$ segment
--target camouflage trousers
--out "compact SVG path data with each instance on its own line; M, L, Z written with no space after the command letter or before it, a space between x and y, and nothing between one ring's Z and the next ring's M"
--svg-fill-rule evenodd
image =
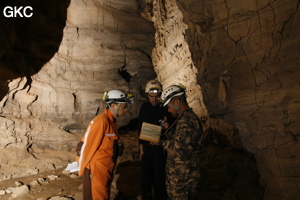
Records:
M167 191L168 195L171 200L190 200L194 199L197 187L197 183L199 182L200 177L200 173L198 169L194 167L183 165L181 165L177 163L173 168L169 168L165 171L167 171L167 179L166 183L167 187Z

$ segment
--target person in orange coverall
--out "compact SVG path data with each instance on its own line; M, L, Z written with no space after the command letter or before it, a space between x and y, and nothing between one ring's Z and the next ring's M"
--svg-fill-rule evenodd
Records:
M126 95L120 90L110 90L104 94L103 99L108 105L104 112L94 118L88 126L84 136L81 141L81 145L79 161L80 170L79 170L78 174L83 177L83 200L110 200L110 188L116 163L116 159L118 155L117 148L113 148L119 143L119 136L117 132L116 118L124 116L127 111L127 104L132 102L132 95Z

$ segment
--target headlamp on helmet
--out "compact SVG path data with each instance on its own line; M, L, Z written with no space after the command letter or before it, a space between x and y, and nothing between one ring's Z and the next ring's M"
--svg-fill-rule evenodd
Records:
M162 87L159 81L155 80L151 80L149 81L148 81L145 87L145 93L161 93L162 91Z
M178 85L172 85L166 88L162 93L161 98L163 106L165 106L169 103L172 98L176 96L180 96L185 94L186 87L184 85L180 84Z
M135 97L131 94L129 93L126 95L127 103L132 104L133 102L133 97Z
M113 89L106 92L104 92L103 98L102 98L104 102L109 104L110 103L133 103L133 95L131 94L124 95L126 94L120 90Z

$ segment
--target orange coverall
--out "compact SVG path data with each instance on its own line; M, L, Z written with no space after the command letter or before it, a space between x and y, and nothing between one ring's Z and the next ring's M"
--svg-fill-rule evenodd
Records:
M112 160L114 143L120 138L117 132L116 120L108 110L109 109L104 109L104 112L93 119L90 123L87 129L83 138L83 143L79 160L80 169L78 174L82 176L87 174L84 172L88 169L90 172L90 185L91 189L89 191L91 192L90 196L92 196L92 200L105 200L109 200L110 194L110 188L113 177L113 173L116 164L116 160ZM87 200L91 200L91 199L84 199Z

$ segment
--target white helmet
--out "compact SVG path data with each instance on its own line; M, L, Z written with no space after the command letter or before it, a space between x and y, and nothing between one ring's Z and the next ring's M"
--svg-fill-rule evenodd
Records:
M162 91L162 87L160 83L161 82L159 82L156 80L151 80L149 81L148 81L145 87L145 93L161 93Z
M165 106L169 103L172 98L176 96L180 96L185 94L185 89L186 89L184 85L178 84L180 85L172 85L166 88L162 93L161 98L163 105L164 106Z
M113 89L106 92L105 92L103 96L103 101L104 99L105 103L132 103L133 101L133 95L131 94L124 95L126 94L120 90L114 89Z

